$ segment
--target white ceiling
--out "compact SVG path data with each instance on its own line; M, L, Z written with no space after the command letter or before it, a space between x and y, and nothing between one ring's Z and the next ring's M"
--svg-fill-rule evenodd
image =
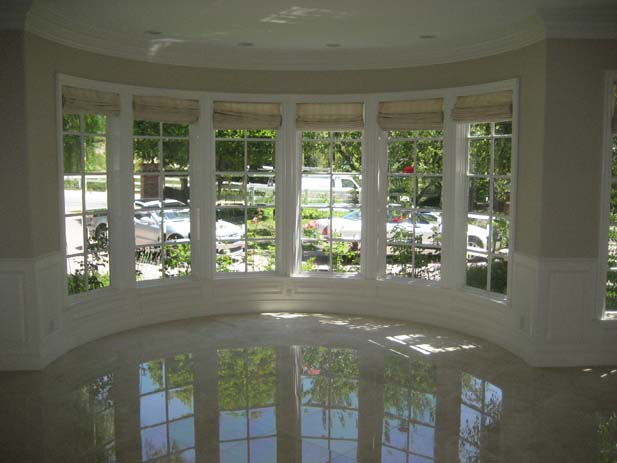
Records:
M617 0L304 0L298 3L279 0L242 1L236 0L34 0L27 19L27 29L61 43L107 54L151 61L214 67L292 69L334 69L394 67L453 61L496 53L526 45L545 37L547 23L558 24L558 28L575 25L597 35L616 30L613 20L617 18ZM606 24L606 17L611 17L611 24ZM423 35L436 36L427 39Z

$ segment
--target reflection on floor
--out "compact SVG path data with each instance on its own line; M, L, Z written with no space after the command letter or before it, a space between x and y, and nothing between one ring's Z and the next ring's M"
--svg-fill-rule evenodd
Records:
M0 462L31 462L300 463L350 463L585 462L612 463L617 462L617 368L534 369L496 346L440 329L392 321L328 315L266 314L213 318L159 325L120 334L91 343L66 355L40 373L8 373L0 375L0 406L3 411L0 438Z

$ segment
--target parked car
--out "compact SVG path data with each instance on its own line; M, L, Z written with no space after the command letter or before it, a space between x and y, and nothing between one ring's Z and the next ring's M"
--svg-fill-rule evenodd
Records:
M332 231L335 237L348 240L361 240L361 209L356 209L343 216L332 218L332 230L330 230L330 219L324 219L311 220L304 227L312 229L327 238ZM419 210L416 214L415 235L416 243L429 244L439 244L441 229L441 215L439 211L425 210ZM411 237L414 231L413 218L413 212L396 214L389 210L386 224L387 230L387 239L393 241L398 240L397 233L406 231ZM475 225L468 225L467 234L469 246L475 248L486 251L488 233L486 229Z
M181 241L190 239L190 209L182 202L171 199L164 199L165 209L161 211L161 200L135 200L134 205L135 209L134 216L135 238L136 245L153 245L160 242L161 234L161 224L162 222L165 241ZM235 254L244 249L244 232L242 228L229 222L218 219L216 225L217 253ZM89 226L92 234L96 237L108 232L107 213L92 216Z

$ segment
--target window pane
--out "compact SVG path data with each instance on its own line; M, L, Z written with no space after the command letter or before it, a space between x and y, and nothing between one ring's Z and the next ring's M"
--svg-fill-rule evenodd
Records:
M320 142L305 142L303 144L303 172L308 172L315 173L322 172L324 173L329 172L330 164L329 144Z
M84 177L86 188L86 210L91 211L100 211L105 214L108 207L107 202L107 179L105 175L89 175Z
M247 138L273 139L276 137L276 131L272 130L247 130L246 132Z
M190 244L187 242L182 244L170 245L165 245L164 270L163 276L168 277L176 277L190 275L191 271L191 249Z
M74 256L72 257L68 257L66 261L66 265L68 289L68 294L75 294L87 291L86 284L84 256Z
M134 159L134 172L155 172L160 170L159 159L160 152L159 151L159 139L147 139L135 138L133 143Z
M332 197L334 206L343 207L358 206L360 203L361 186L362 180L360 175L352 176L344 176L333 176L332 181L333 186Z
M507 260L498 258L494 258L496 259L492 259L491 270L491 291L503 294L507 294L507 266L508 268Z
M261 240L257 241L249 241L248 246L248 255L247 257L248 271L253 272L264 272L275 271L275 251L276 249L274 241Z
M81 213L83 209L82 200L82 181L81 176L64 176L64 192L65 214Z
M493 218L492 230L493 232L492 237L492 241L491 245L493 253L497 253L508 254L509 243L510 225L508 218Z
M187 448L194 447L195 445L194 418L190 417L169 423L169 437L171 450L183 450Z
M302 240L302 271L307 272L328 271L330 268L330 246L328 241L308 241Z
M244 131L242 130L215 130L215 137L218 138L242 138L243 136Z
M247 169L254 172L263 171L271 171L274 169L275 161L275 142L258 141L260 142L247 142L247 160L248 164Z
M333 144L333 172L361 172L361 142L342 142Z
M490 180L488 179L472 177L468 179L469 183L468 212L473 213L483 213L488 214L489 210Z
M141 434L142 461L147 461L156 457L166 455L167 451L167 438L166 425L158 426L157 427L142 429Z
M231 171L240 172L244 171L244 163L245 159L244 154L244 141L216 141L216 167L217 171Z
M302 208L302 236L308 238L317 238L328 235L330 226L330 216L331 212L330 209L308 208Z
M413 210L408 211L404 210L392 209L388 211L387 236L388 241L399 243L406 243L410 244L414 242L414 214Z
M512 133L512 122L510 121L504 121L506 122L501 122L495 123L495 134L498 135L511 135Z
M274 176L258 175L260 176L249 176L247 186L247 201L248 205L260 205L275 206L275 180Z
M272 239L275 238L275 224L274 209L265 209L249 208L247 210L246 227L249 238L268 238Z
M100 134L106 134L106 115L99 115L88 114L84 116L85 128L85 133Z
M394 173L413 173L415 169L413 154L413 142L392 142L388 144L388 158L389 172Z
M328 176L306 176L302 175L301 205L307 205L322 206L330 204L331 189L332 179Z
M86 259L87 265L88 287L91 290L110 286L109 254L107 250L107 241L104 242L94 242L89 245L88 252Z
M417 179L416 204L416 208L428 208L441 209L441 193L442 183L441 178L423 177Z
M433 141L418 141L417 146L417 165L415 170L420 173L441 173L443 169L443 142L439 140Z
M162 136L179 137L189 137L189 124L169 123L162 123Z
M79 115L75 114L64 114L63 117L63 131L76 131L74 132L80 131L80 119Z
M189 140L184 140L173 139L171 140L163 140L162 144L163 146L163 166L166 171L188 171L189 165Z
M220 206L224 205L228 206L233 205L245 205L245 192L244 177L240 176L226 176L216 175L217 187L217 200L216 205Z
M388 206L391 207L412 208L414 204L414 190L415 178L413 177L408 176L404 177L390 177L388 180Z
M481 255L471 256L468 253L467 260L466 285L484 290L487 290L487 262L486 257L482 257Z
M510 211L510 193L511 187L509 179L495 179L493 182L493 209L494 213L498 214L509 215Z
M163 191L164 203L164 207L176 207L190 204L190 180L188 175L172 175L166 174L163 181L165 182ZM187 216L189 212L187 208Z
M491 151L491 143L490 139L471 139L469 142L469 151L468 172L472 174L488 175L490 169Z
M511 170L512 138L499 138L495 139L494 165L495 175L510 175Z
M415 278L429 281L440 281L440 250L431 248L418 247L414 250L416 251L415 260L415 268L416 268L414 276Z
M82 223L82 216L66 216L65 219L66 253L70 255L84 252L84 245Z
M160 122L135 120L134 123L133 134L135 135L160 136Z
M387 275L403 277L413 277L413 246L389 245L387 247L386 270Z
M476 124L471 124L470 127L470 135L473 136L486 136L491 135L491 124L489 123L478 123Z
M467 235L468 251L481 251L486 252L488 249L488 239L489 233L488 220L474 217L470 215L468 219L467 228Z
M162 274L161 251L161 246L146 246L137 248L135 252L135 256L136 274L137 280L149 280L161 278Z
M81 138L77 135L65 135L63 138L64 171L65 174L77 174L81 173Z
M137 210L134 215L135 243L138 246L154 244L162 242L162 210Z
M332 271L339 273L356 273L360 271L360 243L357 241L334 241L332 244Z

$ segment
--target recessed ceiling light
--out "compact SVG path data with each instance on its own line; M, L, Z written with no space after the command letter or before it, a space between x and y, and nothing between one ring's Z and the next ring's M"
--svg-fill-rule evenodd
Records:
M427 34L425 35L420 35L419 38L422 39L435 39L436 37L436 35Z
M341 46L341 44L335 43L328 43L324 45L327 47L332 48L342 47Z
M241 47L250 47L254 46L254 43L252 42L239 42L237 45Z
M155 36L157 35L161 35L162 33L161 31L155 30L147 30L143 32L145 33L143 34Z

